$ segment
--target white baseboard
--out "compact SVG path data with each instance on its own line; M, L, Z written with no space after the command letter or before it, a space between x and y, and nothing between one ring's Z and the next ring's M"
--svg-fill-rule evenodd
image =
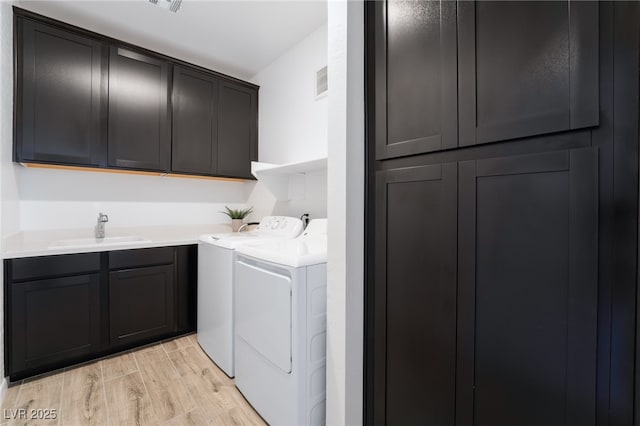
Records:
M4 378L3 378L1 383L0 386L0 403L1 405L4 401L7 394L8 388L8 382L6 377Z

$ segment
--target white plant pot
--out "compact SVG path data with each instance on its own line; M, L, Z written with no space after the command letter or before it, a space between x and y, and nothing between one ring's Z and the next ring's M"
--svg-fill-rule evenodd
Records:
M232 231L233 232L238 232L239 228L241 227L243 223L243 219L232 219L232 225L231 223Z

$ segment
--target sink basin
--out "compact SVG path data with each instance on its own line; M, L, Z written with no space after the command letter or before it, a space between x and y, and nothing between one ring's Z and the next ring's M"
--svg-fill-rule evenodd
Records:
M58 240L51 243L48 247L49 249L64 248L69 248L96 247L118 245L125 245L151 241L140 236L123 236L121 237L108 237L100 239L92 238Z

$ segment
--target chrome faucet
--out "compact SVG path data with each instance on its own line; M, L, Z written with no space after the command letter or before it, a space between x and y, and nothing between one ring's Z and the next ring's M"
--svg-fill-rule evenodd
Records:
M101 239L105 237L105 223L109 220L107 215L100 212L98 218L98 222L96 228L95 236L97 239Z
M309 215L308 213L305 213L301 215L300 220L302 221L303 225L303 229L307 229L306 228L308 225L310 220Z

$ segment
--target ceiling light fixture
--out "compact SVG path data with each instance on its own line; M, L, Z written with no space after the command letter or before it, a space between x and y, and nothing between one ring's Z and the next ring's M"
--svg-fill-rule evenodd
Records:
M149 2L155 5L157 5L164 9L167 9L172 12L177 12L181 7L182 0L149 0Z

